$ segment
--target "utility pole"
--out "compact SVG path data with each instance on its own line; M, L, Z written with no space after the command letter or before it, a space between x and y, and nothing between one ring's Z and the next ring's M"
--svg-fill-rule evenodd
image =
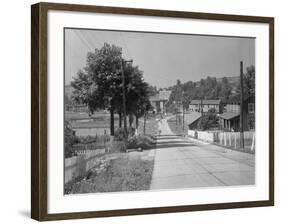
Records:
M203 116L203 95L201 98L201 116Z
M183 109L183 114L182 119L183 119L182 123L183 127L182 128L184 132L184 121L185 117L184 110L184 106Z
M124 65L125 63L130 62L132 63L133 61L134 60L126 61L121 58L121 65L122 81L122 90L123 106L124 122L124 130L126 138L127 136L127 121L126 104L126 91L125 82Z
M240 61L240 83L241 87L240 102L240 146L243 150L244 148L244 117L243 113L244 109L243 107L244 103L244 94L243 77L243 61Z
M183 118L182 125L183 125L182 129L184 132L184 120L185 116L184 111L184 103L183 105L184 97L184 91L182 91L182 113L183 111L182 120Z

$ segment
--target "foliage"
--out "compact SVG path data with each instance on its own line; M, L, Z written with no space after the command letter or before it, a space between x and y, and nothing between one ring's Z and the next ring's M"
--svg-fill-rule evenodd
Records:
M213 129L215 129L219 127L219 120L216 114L211 108L206 115L204 115L200 118L198 123L197 126L198 129L203 131Z
M229 83L228 78L224 77L218 81L216 78L208 77L206 79L202 79L198 82L189 81L185 83L181 83L178 79L176 85L170 87L168 88L172 91L167 106L170 112L175 110L175 106L171 106L177 102L181 104L182 103L185 108L187 108L191 100L196 99L219 99L226 103L230 99L236 98L240 98L241 89L239 81L236 86ZM244 92L245 98L255 95L255 66L251 66L246 69L247 70L243 77L244 87Z
M125 136L126 136L124 128L119 128L115 131L114 136L114 140L117 141L121 141L125 140ZM127 135L130 136L134 135L135 133L135 128L133 128L129 127L128 129L127 127Z
M246 73L243 75L243 79L244 95L244 99L245 99L251 96L255 96L255 67L253 66L251 66L246 69ZM237 87L237 93L232 97L235 98L240 99L241 89L240 82Z
M152 177L153 165L153 160L143 160L138 158L132 159L126 154L120 154L123 155L116 159L108 160L104 163L89 172L85 178L81 178L73 181L69 183L65 184L65 193L68 194L86 193L103 192L113 192L128 191L149 190L151 182ZM95 171L98 169L102 170L100 172ZM101 166L104 166L103 170Z
M110 136L108 135L99 135L93 136L87 135L89 136L82 136L78 137L79 141L79 143L86 144L101 142L106 142L110 141Z
M72 130L69 124L69 122L65 121L64 126L64 150L65 158L66 158L70 157L75 156L75 151L73 150L73 146L74 144L79 143L79 138L75 135L75 131Z
M173 104L175 104L175 102L180 102L180 104L182 103L185 108L188 108L188 106L191 100L196 99L220 99L225 102L229 99L232 93L233 87L229 84L228 79L224 77L221 81L217 81L217 79L215 78L207 77L206 79L201 79L199 82L195 82L189 81L185 83L182 83L178 80L176 85L175 85L170 88L172 92L171 93L168 104L167 103L168 109Z
M150 108L149 95L149 86L143 79L143 74L137 66L134 66L130 63L124 63L124 59L122 57L122 49L119 47L105 43L103 47L87 54L86 66L83 71L79 71L71 84L74 89L74 100L81 103L88 105L90 112L93 113L99 109L108 109L112 113L116 112L121 114L123 111L123 103L119 103L123 101L123 92L122 65L125 79L126 109L127 113L139 117L143 115L146 110ZM111 123L111 131L114 126L114 120L112 115L110 125Z
M143 150L155 148L155 140L149 136L139 135L141 136L135 136L129 139L128 142L127 148L130 149L136 149L141 148Z

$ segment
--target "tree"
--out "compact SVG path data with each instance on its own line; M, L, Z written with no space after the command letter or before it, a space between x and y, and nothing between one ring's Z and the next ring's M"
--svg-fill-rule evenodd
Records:
M247 70L246 74L244 75L245 91L247 96L254 96L255 94L255 67L252 65L253 66L247 67L246 71Z
M155 96L158 92L157 87L156 86L148 85L148 92L149 96Z
M219 120L215 112L214 108L211 108L206 115L202 116L199 121L197 125L197 127L199 130L203 130L203 131L211 129L218 128L219 126Z
M83 71L78 72L77 76L71 84L74 89L74 98L79 101L81 101L88 106L91 113L98 109L108 109L110 112L110 125L111 135L114 135L114 115L115 107L117 104L117 100L120 104L120 97L122 85L122 78L120 69L121 67L121 59L122 51L119 47L105 43L101 49L97 49L93 52L88 52L87 57L86 66Z
M182 103L183 99L183 87L180 80L177 80L176 86L175 84L172 88L172 89L169 99L169 100L166 106L168 108L176 108L177 111L178 109L176 105L179 105L177 104ZM176 106L171 106L174 105Z
M254 67L253 65L246 68L246 73L244 74L243 75L244 95L244 99L246 99L251 96L255 96L255 65ZM240 99L241 89L240 82L237 86L236 94L231 97L234 98Z
M76 132L71 129L69 122L65 121L64 126L64 150L65 158L71 157L75 155L75 151L73 150L73 146L74 144L79 142L78 136L77 138L75 134L75 133Z
M114 113L119 113L119 126L122 126L122 118L126 119L123 114L123 84L121 68L122 58L122 49L116 46L105 43L101 49L97 49L93 52L88 52L86 66L83 71L79 71L76 77L71 84L74 89L75 89L73 93L76 100L88 105L89 111L92 113L99 109L108 109L110 112L110 125L111 135L114 135ZM125 63L123 67L125 79L126 110L129 115L135 115L136 117L143 113L143 108L145 108L147 104L149 92L148 91L148 84L144 82L142 71L140 71L138 67L131 64Z
M228 81L228 80L225 76L224 78L223 76L222 81L219 88L218 98L222 100L223 102L227 102L228 101L230 97L232 92L232 88Z
M130 117L129 122L131 127L133 121L132 117L135 116L136 120L136 129L138 126L138 119L145 114L145 112L149 110L151 106L149 99L150 93L149 84L145 82L144 83L143 75L143 71L139 70L138 66L133 66L129 63L125 68L126 87L126 96L127 100L126 109L129 115L129 119Z

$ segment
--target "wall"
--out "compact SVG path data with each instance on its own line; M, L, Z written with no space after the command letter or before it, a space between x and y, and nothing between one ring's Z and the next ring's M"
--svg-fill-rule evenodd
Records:
M14 223L24 224L37 223L29 218L30 212L30 93L30 4L37 1L25 0L14 0L9 1L2 1L0 25L1 29L0 41L1 81L1 119L1 151L8 151L9 156L0 162L1 174L0 192L1 196L0 204L1 210L0 222L5 224ZM280 177L281 163L277 162L276 167L276 207L241 209L236 209L183 213L107 218L63 221L50 223L54 224L59 223L80 224L93 223L97 224L158 223L166 224L171 223L209 224L219 223L223 224L252 223L258 224L267 223L280 223L281 215L281 209L280 205L281 197L280 193L281 185ZM161 9L193 11L253 15L276 16L275 38L276 62L280 61L281 18L279 1L273 0L262 1L252 0L175 0L171 1L157 0L106 0L54 0L58 2L66 2L82 4L89 4L110 5L130 7L157 8ZM281 135L281 103L276 100L275 124L276 128L275 156L276 162L280 160ZM276 63L275 76L276 87L281 84L280 63ZM281 88L276 88L276 92L275 99L281 98Z
M92 168L96 165L96 159L97 155L105 153L105 149L99 149L95 150L91 150L91 152L89 152L83 155L76 156L69 158L65 159L65 183L67 183L75 178L83 176Z

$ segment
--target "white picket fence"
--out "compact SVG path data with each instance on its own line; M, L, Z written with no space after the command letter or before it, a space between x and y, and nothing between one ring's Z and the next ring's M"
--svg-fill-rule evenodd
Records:
M192 130L188 130L188 136L194 137L195 139L196 135L196 131Z
M204 141L212 143L214 142L214 133L210 132L198 131L197 134L197 138Z
M239 132L220 132L216 134L215 135L215 142L221 145L235 148L239 148L240 147L240 143L241 133ZM255 148L255 132L244 132L243 138L244 136L244 142L245 148L248 148L252 150L252 152Z
M241 137L240 132L212 132L202 131L188 130L188 136L207 142L211 143L215 143L223 146L235 148L235 149L240 148L240 139ZM244 142L245 148L249 148L253 151L255 148L255 132L244 132Z

